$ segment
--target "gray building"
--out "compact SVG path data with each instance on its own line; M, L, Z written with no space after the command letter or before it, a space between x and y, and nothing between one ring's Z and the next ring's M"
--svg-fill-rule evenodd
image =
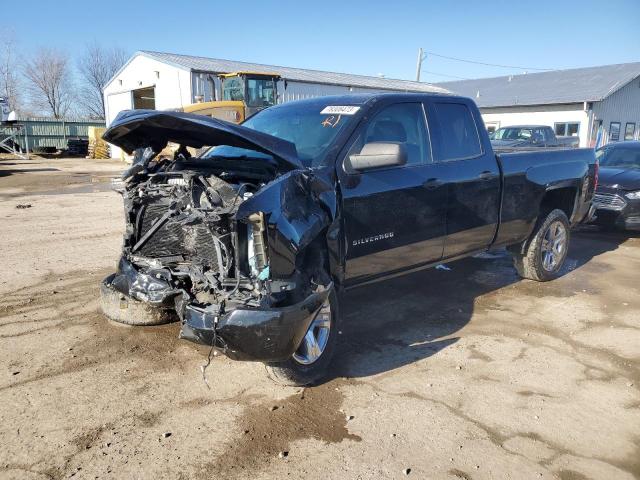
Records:
M640 139L640 62L584 68L439 83L438 85L455 93L473 98L480 108L488 130L519 124L537 124L548 125L555 129L557 135L574 135L580 137L580 146L595 146L598 129L602 132L602 143L625 140Z

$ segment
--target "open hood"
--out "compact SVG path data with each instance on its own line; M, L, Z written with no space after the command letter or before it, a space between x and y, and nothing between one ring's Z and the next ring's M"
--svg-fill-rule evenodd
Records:
M272 156L280 166L288 170L303 168L293 143L258 131L210 117L189 113L149 110L127 110L119 113L103 136L104 140L123 149L130 154L136 149L150 147L158 153L170 142L196 148L211 146L225 145L259 151Z

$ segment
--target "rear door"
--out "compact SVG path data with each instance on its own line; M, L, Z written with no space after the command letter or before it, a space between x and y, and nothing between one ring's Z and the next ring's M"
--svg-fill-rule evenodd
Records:
M429 117L433 119L432 126L435 162L442 166L441 175L444 182L448 184L446 235L443 258L452 257L476 250L487 248L492 242L496 232L499 220L501 178L497 160L485 135L481 136L480 131L483 124L477 109L462 98L433 98L428 103Z
M446 186L441 177L442 165L433 163L432 150L423 105L417 103L396 103L380 107L366 119L354 135L338 170L343 204L344 230L346 234L346 282L352 284L406 269L425 263L437 261L442 257L445 231L446 197ZM373 142L403 143L408 153L407 165L355 172L349 166L349 155L359 153L365 143Z

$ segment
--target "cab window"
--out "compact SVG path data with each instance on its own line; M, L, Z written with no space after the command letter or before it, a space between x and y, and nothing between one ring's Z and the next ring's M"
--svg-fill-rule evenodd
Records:
M248 106L255 107L267 107L275 104L275 83L273 79L263 79L247 78L247 97L246 101Z
M240 101L244 100L243 83L241 79L237 77L231 77L223 80L223 100L228 101Z
M466 105L461 103L437 102L435 106L439 127L438 131L440 151L438 161L448 161L470 158L481 155L482 151L476 125L470 110Z

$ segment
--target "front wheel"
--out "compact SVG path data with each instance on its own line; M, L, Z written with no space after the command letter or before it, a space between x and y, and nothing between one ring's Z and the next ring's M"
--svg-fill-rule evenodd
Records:
M559 276L567 256L570 237L570 225L566 215L562 210L554 209L545 217L540 218L531 236L525 245L524 253L520 250L512 251L515 268L521 277L537 281L547 281L555 279Z
M100 307L104 315L112 321L129 325L142 326L146 326L159 325L177 321L177 317L174 312L165 309L157 308L124 295L113 288L111 284L115 275L112 274L103 281L101 285L100 296Z
M338 332L338 306L337 297L333 289L327 299L316 315L298 348L291 358L284 362L275 362L264 364L271 379L283 385L294 386L303 386L315 383L326 374L336 347Z

